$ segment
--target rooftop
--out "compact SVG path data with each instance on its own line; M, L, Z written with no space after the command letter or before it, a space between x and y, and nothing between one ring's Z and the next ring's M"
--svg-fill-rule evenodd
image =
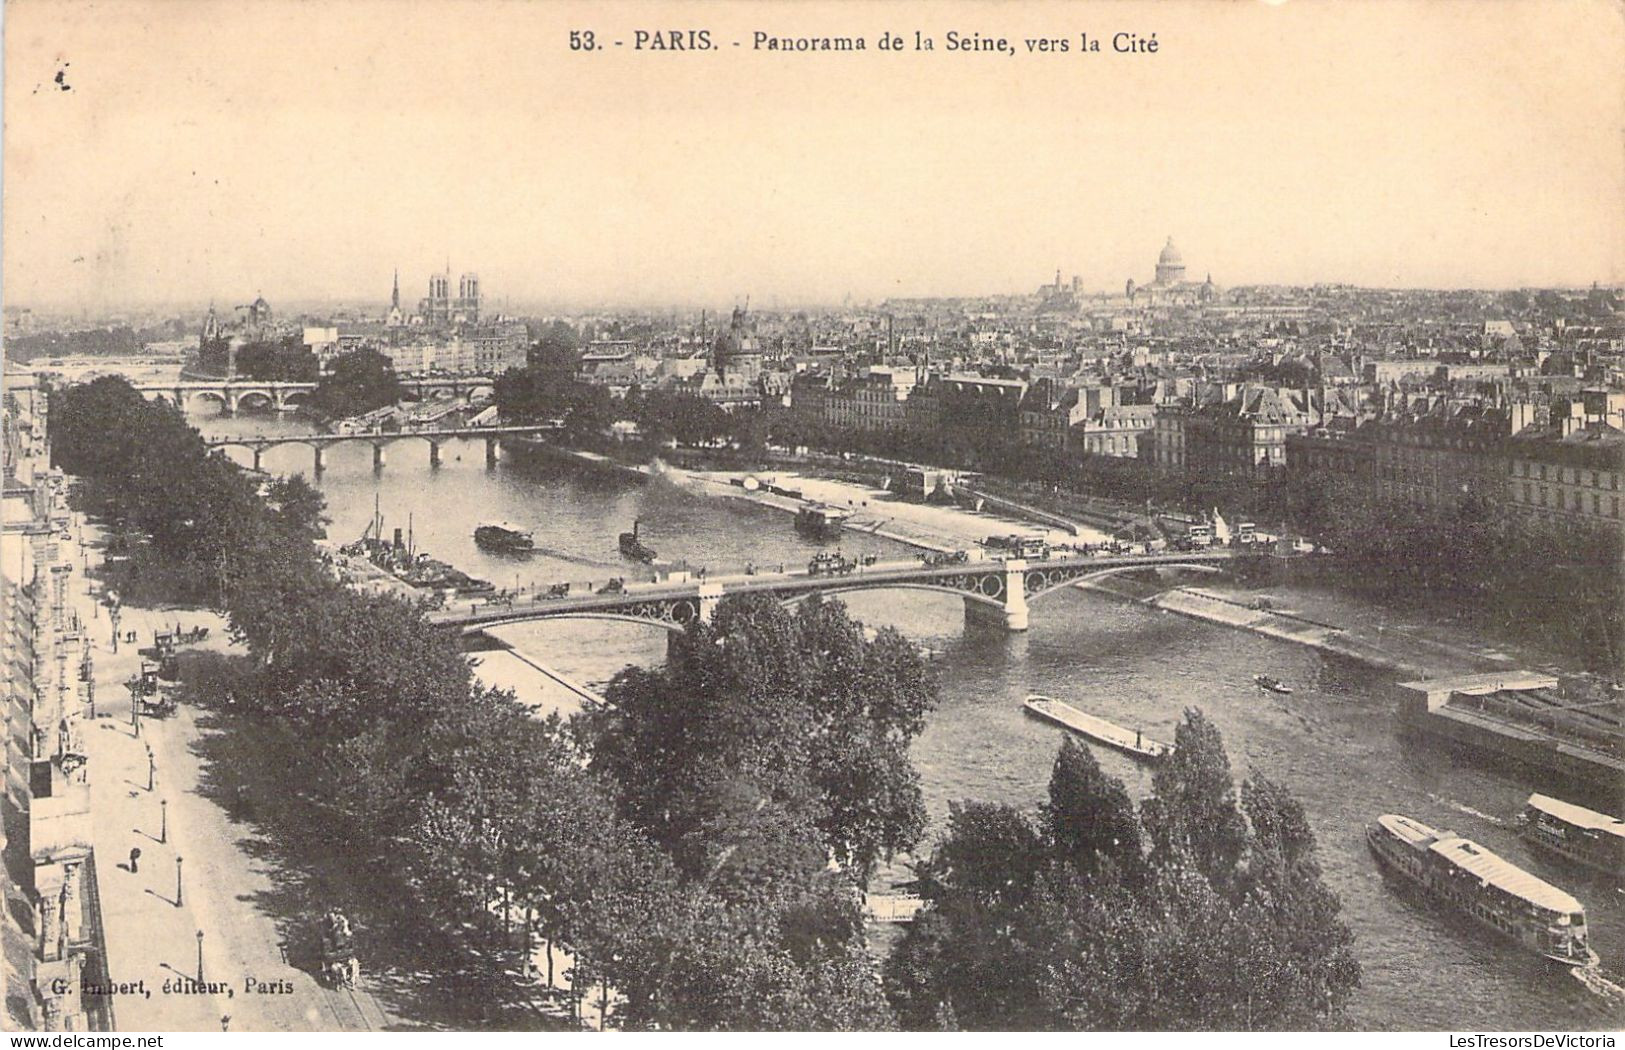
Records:
M1571 913L1584 912L1583 905L1573 896L1509 862L1473 841L1453 836L1442 836L1429 849L1486 883L1503 891L1552 912Z

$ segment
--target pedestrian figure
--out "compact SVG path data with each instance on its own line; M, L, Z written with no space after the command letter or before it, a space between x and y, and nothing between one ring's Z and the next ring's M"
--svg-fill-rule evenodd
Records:
M141 855L141 851L139 847L134 847L130 850L129 857L129 867L132 874L138 873L138 863Z
M229 1026L231 1019L231 1015L227 1014L223 1014L220 1019L222 1032L229 1031Z

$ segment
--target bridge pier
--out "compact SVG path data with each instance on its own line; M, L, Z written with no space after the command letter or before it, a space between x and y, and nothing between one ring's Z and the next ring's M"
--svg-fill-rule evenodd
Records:
M493 467L499 462L501 455L500 439L495 437L486 437L485 442L485 458L487 467Z
M1000 605L992 605L985 601L968 597L963 600L967 625L992 627L1009 632L1021 632L1029 629L1029 614L1025 590L1025 577L1026 561L1012 560L1004 563L1002 578L1003 584Z
M385 446L380 443L373 443L373 468L375 471L380 470L384 467L386 460Z
M264 449L257 447L252 449L253 470L257 472L262 469L262 458Z
M319 476L325 469L325 448L321 446L315 446L313 449L314 473Z
M706 581L699 584L698 588L699 618L703 622L709 623L712 619L718 604L724 594L724 586L719 582Z
M441 454L440 443L433 441L429 441L429 463L432 468L437 468L441 466Z

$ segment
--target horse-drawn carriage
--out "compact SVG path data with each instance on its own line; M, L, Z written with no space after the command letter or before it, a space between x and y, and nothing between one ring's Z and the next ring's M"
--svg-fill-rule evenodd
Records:
M166 718L176 713L177 701L171 696L163 694L160 682L160 667L143 659L140 673L127 679L125 684L131 695L131 700L140 715L157 718Z
M168 641L160 641L151 646L139 649L138 653L143 659L142 667L143 678L148 674L148 661L152 661L157 677L171 682L179 679L179 663L174 644Z
M172 649L176 646L199 643L207 639L210 629L206 626L198 626L184 631L178 624L172 632L155 632L155 645L159 647L168 647Z
M177 700L171 695L159 693L150 698L143 697L138 699L141 716L152 718L165 719L174 715L177 709Z
M810 561L808 567L809 576L830 575L843 575L850 574L857 566L857 561L848 559L838 552L819 552Z
M334 987L354 988L359 975L359 964L354 951L354 935L349 919L336 909L332 909L320 920L317 935L321 979Z

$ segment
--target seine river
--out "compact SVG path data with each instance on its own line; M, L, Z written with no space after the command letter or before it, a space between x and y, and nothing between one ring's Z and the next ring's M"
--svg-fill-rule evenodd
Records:
M1388 676L1301 647L1155 610L1104 595L1067 589L1034 603L1030 631L1013 637L966 629L960 599L916 591L863 592L848 597L853 614L873 625L890 624L934 651L942 703L913 749L937 835L953 800L982 799L1034 807L1044 795L1059 732L1025 716L1019 704L1028 692L1046 692L1165 740L1186 707L1199 707L1220 727L1238 777L1253 769L1285 783L1301 799L1314 826L1327 879L1342 900L1365 976L1349 1012L1357 1027L1404 1030L1592 1029L1625 1025L1625 1012L1571 977L1385 887L1363 843L1363 826L1380 813L1397 812L1465 834L1576 894L1589 909L1593 946L1614 981L1625 968L1625 897L1606 884L1529 854L1510 824L1535 783L1401 739L1387 694ZM388 447L388 464L375 474L368 444L331 447L319 485L329 504L331 537L345 542L361 533L378 505L389 528L411 526L416 545L502 587L636 575L616 550L615 535L642 517L644 539L663 556L713 568L804 562L812 550L781 512L670 485L585 477L555 467L506 461L488 471L481 442L447 444L440 469L430 470L426 444L405 439ZM521 651L583 682L602 683L624 665L662 660L666 641L660 630L622 623L569 620L507 629L502 636ZM486 555L471 543L474 526L486 519L507 519L534 528L542 552L523 560ZM289 421L194 417L205 433L228 434L304 428ZM266 452L264 467L277 472L311 471L311 450L294 444ZM1150 778L1128 759L1106 751L1100 761L1142 796ZM846 552L903 553L903 547L884 539L847 537ZM1294 696L1262 695L1251 682L1260 671L1291 682Z

